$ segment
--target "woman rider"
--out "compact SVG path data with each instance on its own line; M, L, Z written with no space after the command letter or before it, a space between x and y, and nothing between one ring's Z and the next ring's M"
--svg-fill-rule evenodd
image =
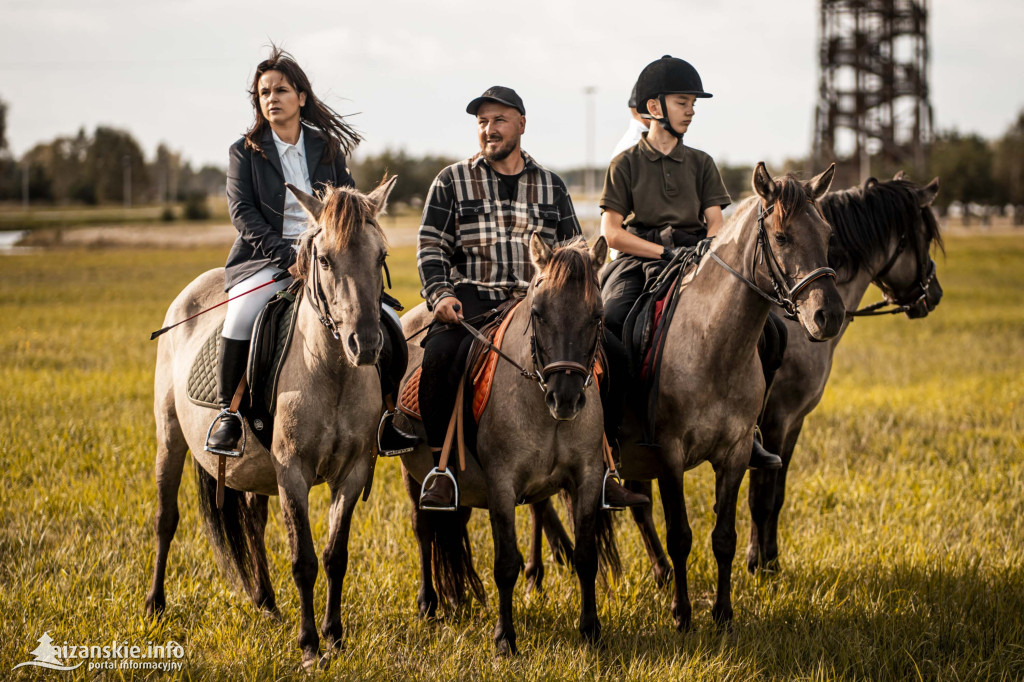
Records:
M355 186L346 164L346 157L362 139L340 116L315 96L306 75L289 53L274 47L268 59L258 64L249 90L255 118L248 132L230 147L227 192L231 221L239 233L226 262L225 286L229 299L284 274L284 278L228 303L220 346L220 363L217 374L218 402L226 411L246 369L252 328L258 313L277 292L289 286L294 275L298 237L306 229L307 217L296 198L284 189L285 181L306 192L322 191L326 186ZM243 430L239 416L221 412L219 425L207 441L207 450L234 451Z

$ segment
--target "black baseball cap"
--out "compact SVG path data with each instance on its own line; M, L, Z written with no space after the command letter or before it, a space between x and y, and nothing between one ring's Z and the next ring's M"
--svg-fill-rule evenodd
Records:
M518 110L521 115L525 115L525 108L522 100L518 94L511 88L500 86L492 86L485 91L482 95L472 100L468 105L466 109L467 113L475 116L481 104L486 101L492 101L512 107Z

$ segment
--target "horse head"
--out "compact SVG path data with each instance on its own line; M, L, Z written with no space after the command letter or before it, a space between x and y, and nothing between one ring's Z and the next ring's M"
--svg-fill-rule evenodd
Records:
M537 273L532 282L525 302L530 312L533 331L532 349L535 368L540 373L545 394L545 401L552 417L557 420L573 420L580 414L586 402L586 389L592 381L594 366L602 340L603 305L597 275L606 260L608 249L605 239L600 236L588 250L583 239L553 250L536 233L531 240L531 254Z
M875 283L892 303L906 309L906 316L912 319L926 317L938 304L942 297L943 292L937 276L935 263L930 254L933 243L943 250L943 245L937 221L931 206L939 188L939 180L936 176L928 185L920 186L905 179L900 171L890 182L878 183L872 188L864 187L865 195L888 186L904 195L905 213L902 230L898 235L892 235L891 244L892 256L874 278Z
M836 286L834 271L828 268L828 246L831 229L818 210L816 202L829 189L834 173L834 165L804 184L791 176L773 180L761 161L754 169L752 181L753 189L761 200L759 217L762 254L755 264L756 281L766 291L774 291L786 303L787 311L797 319L811 338L821 341L835 337L841 329L845 316L845 307Z
M397 178L393 176L367 195L350 188L329 188L318 198L287 184L315 225L304 234L297 263L301 278L305 281L305 296L330 334L340 341L349 362L355 366L375 364L384 342L380 329L380 301L383 284L382 270L387 253L387 242L376 217L386 208L387 200Z

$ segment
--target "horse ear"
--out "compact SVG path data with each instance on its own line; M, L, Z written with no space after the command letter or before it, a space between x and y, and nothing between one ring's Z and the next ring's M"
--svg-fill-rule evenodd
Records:
M315 222L318 222L323 209L323 204L314 196L306 193L286 181L285 186L297 199L302 207Z
M608 254L608 246L604 235L598 237L589 250L592 265L595 270L600 270L605 264Z
M833 180L835 172L835 163L833 163L825 171L811 179L805 186L806 190L810 196L815 201L825 194L829 189Z
M923 208L932 204L939 190L939 178L935 177L933 180L923 187L919 188L917 192L919 206Z
M553 252L550 246L541 238L539 234L535 233L531 236L530 246L531 256L534 264L540 272L543 270L549 262Z
M385 177L382 181L380 185L366 196L375 208L375 215L379 215L386 210L388 198L397 180L398 175L394 175L389 178Z
M778 188L768 172L763 161L760 161L756 166L753 172L752 179L752 186L756 194L760 196L766 204L774 204L778 197Z
M900 181L905 179L905 174L903 170L898 170L894 175L892 179L894 181Z

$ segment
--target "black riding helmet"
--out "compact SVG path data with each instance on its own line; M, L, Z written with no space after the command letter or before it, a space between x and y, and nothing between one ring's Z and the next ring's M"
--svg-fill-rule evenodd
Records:
M665 94L686 94L701 98L711 98L712 94L704 91L700 77L694 66L683 60L666 55L649 64L642 71L636 83L637 113L650 115L646 102L651 99L659 99L663 112L666 111ZM674 130L666 118L655 119L667 130L679 139L683 135Z

